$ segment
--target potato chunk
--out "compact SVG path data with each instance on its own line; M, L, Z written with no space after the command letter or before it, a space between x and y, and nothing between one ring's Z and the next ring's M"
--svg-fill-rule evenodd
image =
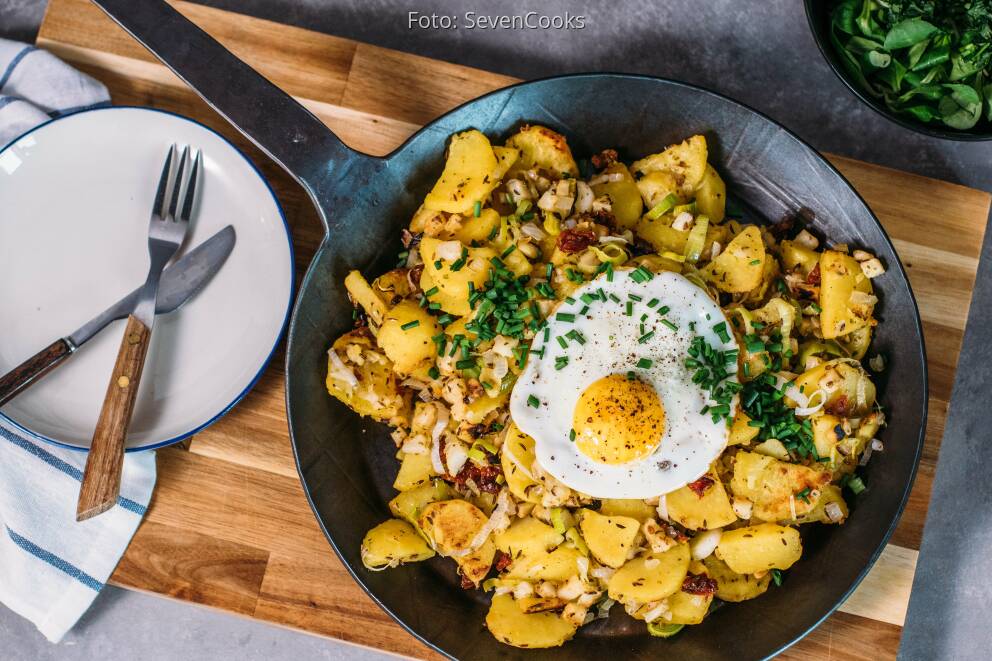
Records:
M643 524L647 520L653 518L656 514L656 508L647 504L644 500L634 499L603 499L598 513L609 516L627 517L635 519Z
M494 637L501 642L515 647L532 649L556 647L561 645L574 635L577 628L554 612L524 613L517 605L510 594L503 594L494 597L486 619L486 625Z
M377 335L377 342L393 363L395 371L403 375L408 375L425 370L432 365L437 357L437 347L431 338L441 332L441 328L434 317L412 300L402 300L388 312Z
M533 555L547 552L561 544L564 538L550 526L533 517L529 517L516 520L505 530L495 534L495 540L497 548L514 558L524 555Z
M622 229L632 229L640 218L643 210L641 195L638 187L628 169L624 164L617 162L608 166L603 172L607 176L620 176L619 180L600 183L592 186L593 191L597 197L605 195L610 198L612 205L612 211L618 227Z
M436 286L439 292L430 297L431 302L437 301L444 311L459 316L468 315L472 310L469 301L469 282L477 290L483 290L491 269L490 260L498 255L492 248L486 247L472 248L464 246L458 257L453 259L443 259L436 254L443 242L433 237L424 237L420 244L420 253L425 264L420 283L425 292Z
M669 612L671 616L670 624L692 625L701 623L707 614L713 598L713 594L691 594L680 589L668 598ZM689 574L709 576L709 572L703 563L694 561L690 564Z
M480 529L486 524L488 517L473 504L465 500L447 500L428 504L418 518L418 523L440 554L446 555L467 549Z
M788 569L801 557L802 547L799 532L795 528L777 525L772 523L763 523L758 525L740 528L724 532L714 553L734 571L741 574L752 574L773 569Z
M703 178L696 191L696 206L698 212L709 217L712 222L717 223L721 222L725 216L726 192L726 185L718 173L711 165L707 164Z
M739 452L735 457L730 488L734 495L753 502L752 518L767 521L789 520L794 515L801 516L812 510L817 502L808 496L809 503L796 495L805 491L810 494L821 489L830 482L832 473L796 464L781 461L772 457L752 452Z
M824 411L843 417L856 417L869 413L876 399L876 388L865 370L859 365L845 359L835 359L823 363L804 372L793 381L795 386L805 397L812 397L818 388L827 393ZM787 403L791 406L796 406L795 402L788 398Z
M606 565L616 568L624 564L639 532L640 524L637 519L623 516L606 516L592 510L583 510L579 528L590 551L597 560Z
M705 137L699 135L695 135L678 144L670 146L662 152L648 156L633 163L631 169L642 174L646 174L657 171L664 171L672 173L676 178L677 184L684 195L691 195L701 183L706 172L708 154Z
M765 267L766 253L760 232L755 226L748 226L733 239L719 255L702 270L704 278L722 291L733 293L747 292L759 286L762 282Z
M431 458L428 453L415 454L411 453L405 453L402 459L401 465L393 484L393 488L399 491L405 491L422 486L429 483L430 479L434 474Z
M572 176L578 175L578 168L564 136L546 127L535 125L524 127L506 142L506 146L520 150L520 156L511 168L513 172L538 168L543 169L553 176L558 177L566 173Z
M710 577L717 580L718 586L716 597L727 602L739 602L755 598L766 592L772 579L770 573L766 574L758 580L751 575L742 575L729 568L726 563L714 555L710 555L703 562Z
M359 271L352 270L346 277L344 283L352 301L363 309L374 327L381 325L388 310L388 306L375 292Z
M666 504L670 518L687 528L693 530L720 528L736 521L737 517L733 510L724 486L712 468L701 480L701 495L687 485L666 495ZM709 486L703 486L707 481Z
M477 130L470 130L452 136L445 165L442 174L424 201L426 209L454 213L465 213L472 209L475 203L485 200L498 183L492 176L498 165L497 158L487 137Z
M534 487L538 484L524 471L529 472L536 459L534 450L535 442L531 437L521 431L512 421L507 430L501 452L501 464L506 483L512 495L518 500L537 504L541 500L535 493Z
M328 370L325 384L328 392L358 414L386 422L392 422L405 417L409 409L409 398L400 393L396 375L389 359L374 346L371 338L363 330L354 330L338 338L328 353Z
M431 503L446 500L453 497L453 493L443 481L437 480L432 483L423 485L400 493L389 502L389 507L394 516L405 520L416 526L421 513Z
M875 298L872 293L871 281L863 274L859 265L852 257L844 253L827 250L820 257L819 261L821 282L820 291L820 306L822 310L820 317L821 330L824 338L830 339L845 335L864 327L871 325Z
M690 563L690 550L688 544L683 543L675 546L661 553L651 553L632 559L615 572L608 582L608 591L610 598L622 602L633 600L640 603L662 600L680 590Z
M391 519L370 530L364 537L361 548L362 563L369 569L378 569L397 566L404 563L421 561L434 556L434 552L408 522L397 519Z

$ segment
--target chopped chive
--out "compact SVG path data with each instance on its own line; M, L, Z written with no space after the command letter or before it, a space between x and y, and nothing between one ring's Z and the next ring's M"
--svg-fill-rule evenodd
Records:
M573 442L574 442L576 437L576 433L574 429L570 429L569 436L569 440Z
M678 326L669 320L665 319L661 319L661 323L663 324L671 330L676 332L679 328Z
M435 295L439 292L439 288L435 286L433 287L432 287L423 294L428 297Z
M656 332L652 330L642 335L638 339L638 343L642 344L650 340Z
M616 303L620 303L622 301L619 297L612 293L609 294L609 299L614 302Z
M648 301L647 306L651 308L653 308L658 305L660 301L656 298L653 298Z
M529 395L527 401L528 405L534 408L538 408L540 406L540 402L537 397L533 395Z
M511 254L516 250L516 245L512 244L504 250L500 255L501 259L507 257Z
M750 265L757 265L761 264L761 260L759 259L755 259L750 261Z
M670 306L663 306L657 310L658 314L663 315L667 314L670 310Z
M560 370L567 366L569 359L567 356L561 356L556 358L555 367L556 370Z
M571 313L557 313L555 318L559 321L562 321L570 323L575 321L575 315Z
M637 367L641 369L649 369L653 365L653 361L645 358L641 358L637 363Z
M718 335L721 340L726 343L730 341L730 336L727 330L726 322L720 322L712 327L714 332Z
M434 266L435 270L439 270L443 267L443 262L439 259L434 261Z
M473 213L474 217L481 217L481 211L482 205L481 201L475 201L473 209Z
M625 316L632 316L633 314L633 302L629 301L626 303Z
M628 298L636 302L640 302L644 299L643 298L637 295L633 294L628 294Z
M420 325L420 320L414 320L401 325L401 329L405 331L412 329Z

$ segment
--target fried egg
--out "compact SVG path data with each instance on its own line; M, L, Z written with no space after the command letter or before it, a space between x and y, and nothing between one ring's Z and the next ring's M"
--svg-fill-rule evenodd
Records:
M545 471L576 491L598 498L649 498L673 491L701 477L726 446L728 430L727 420L715 420L706 408L713 404L708 391L692 380L695 370L685 365L693 339L698 336L719 352L738 349L722 311L706 292L681 275L665 272L652 276L644 270L618 270L581 285L547 320L547 325L534 339L526 366L511 393L511 416L518 427L534 439L537 462ZM730 412L731 418L737 405L735 396ZM728 371L736 372L736 361Z

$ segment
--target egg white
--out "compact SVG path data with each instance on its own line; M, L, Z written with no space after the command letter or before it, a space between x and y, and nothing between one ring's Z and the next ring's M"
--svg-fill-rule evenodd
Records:
M515 424L534 439L537 460L542 468L569 487L596 498L649 498L673 491L701 477L726 446L729 425L724 421L714 422L709 414L700 412L710 401L707 392L692 381L693 370L684 366L693 337L701 336L718 351L738 349L733 336L725 343L713 330L713 326L727 321L720 307L700 288L681 275L664 271L646 282L635 282L629 270L617 270L610 281L605 274L583 285L571 295L575 303L564 302L548 319L547 342L543 330L534 339L529 359L511 394L510 411ZM665 426L657 450L641 460L618 465L602 464L584 455L569 438L575 407L584 389L606 375L631 372L654 387L665 409ZM556 340L574 329L584 337L585 345L570 339L566 350ZM583 315L582 294L597 295L601 290L608 302L592 301ZM633 302L633 315L626 316L626 305L632 294L642 300ZM640 344L641 324L655 335ZM642 357L652 360L652 367L642 370L635 366ZM569 363L559 370L554 367L558 356L568 356ZM556 319L557 313L574 314L574 323ZM662 323L662 317L675 325L676 331ZM657 311L665 305L670 309L663 317ZM660 302L652 308L647 305L654 297ZM732 415L738 405L736 396L731 406ZM608 299L612 293L621 303Z

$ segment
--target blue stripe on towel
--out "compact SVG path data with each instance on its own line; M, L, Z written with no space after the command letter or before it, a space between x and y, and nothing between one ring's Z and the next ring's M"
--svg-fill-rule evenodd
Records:
M108 100L90 104L76 106L64 109L59 109L51 111L48 113L51 118L58 118L70 114L83 111L111 106L111 102Z
M40 547L15 532L8 527L4 526L11 540L22 549L72 577L98 593L104 586L103 584L67 561Z
M83 472L40 447L0 426L0 438L4 438L77 481L81 481ZM123 497L119 497L117 503L121 508L143 516L147 508L133 500Z
M38 49L33 46L27 46L22 50L11 60L3 74L0 78L0 89L2 89L7 83L17 66L25 56Z

